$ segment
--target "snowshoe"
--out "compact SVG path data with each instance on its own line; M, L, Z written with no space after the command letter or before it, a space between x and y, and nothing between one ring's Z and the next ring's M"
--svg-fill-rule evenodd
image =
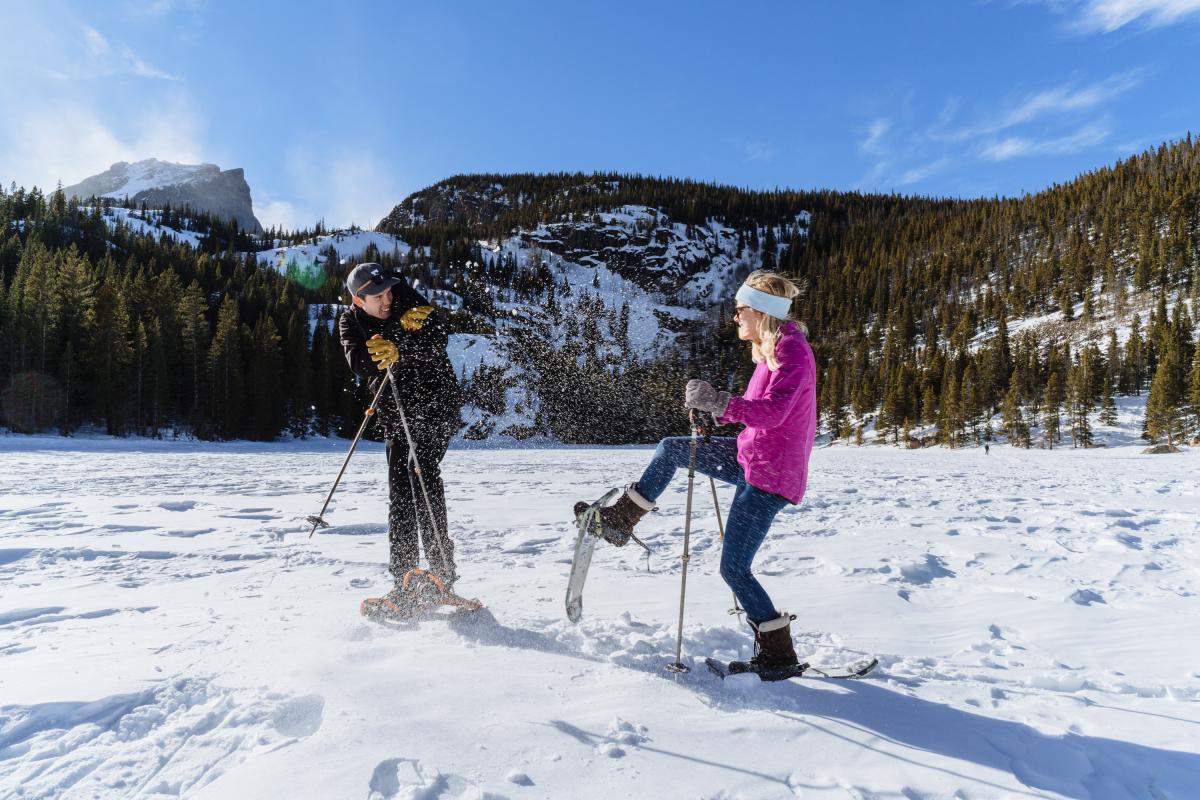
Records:
M712 658L706 658L705 663L709 670L722 679L731 675L751 673L757 675L763 682L776 681L794 678L815 678L853 680L864 678L871 674L878 665L878 658L869 657L859 661L840 666L816 666L802 662L794 666L771 668L759 668L751 662L722 662Z
M479 600L463 598L446 587L442 580L428 570L412 569L407 572L393 590L382 597L366 598L360 605L360 613L368 619L402 621L426 616L444 605L466 611L480 610L484 606Z

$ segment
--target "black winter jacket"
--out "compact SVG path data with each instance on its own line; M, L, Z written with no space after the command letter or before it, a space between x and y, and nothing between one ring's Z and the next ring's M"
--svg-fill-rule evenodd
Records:
M436 309L430 314L421 330L411 333L404 330L399 321L405 312L415 307L430 304L404 278L392 288L393 302L389 318L381 320L352 305L339 317L339 336L349 365L354 374L365 382L369 391L364 403L369 403L385 375L370 358L366 345L367 340L377 333L397 344L400 359L393 368L393 377L415 438L422 439L424 431L441 430L457 431L461 424L462 393L447 353L448 333L442 312ZM378 408L378 418L386 437L402 438L403 434L391 389L384 389Z

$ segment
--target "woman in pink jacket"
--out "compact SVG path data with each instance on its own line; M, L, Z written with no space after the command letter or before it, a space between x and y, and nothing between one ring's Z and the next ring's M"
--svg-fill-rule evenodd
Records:
M696 470L734 485L736 492L728 517L719 571L747 614L755 635L755 657L749 662L733 662L731 672L756 671L764 680L797 664L789 624L794 617L776 607L753 574L750 566L777 513L788 504L799 504L804 494L816 426L816 380L814 359L803 325L790 319L791 304L799 290L779 274L761 270L750 274L736 295L735 317L740 339L752 342L752 356L757 365L744 396L733 396L699 380L688 381L684 406L712 414L720 424L741 423L747 427L735 438L712 438L697 445ZM601 533L606 540L618 546L626 544L636 523L651 510L678 468L688 467L692 442L689 436L662 439L650 463L637 483L628 486L616 503L599 511Z

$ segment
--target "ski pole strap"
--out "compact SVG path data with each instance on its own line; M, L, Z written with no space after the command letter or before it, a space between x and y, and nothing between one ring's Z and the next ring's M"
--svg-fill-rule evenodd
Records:
M695 409L691 409L689 413L689 421L691 425L703 438L706 443L709 441L715 420L711 415L707 415Z

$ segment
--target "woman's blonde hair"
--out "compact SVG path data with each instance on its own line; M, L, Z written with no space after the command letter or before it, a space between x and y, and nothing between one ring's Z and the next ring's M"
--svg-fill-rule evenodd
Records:
M789 320L784 320L759 312L761 316L759 327L760 341L752 345L752 358L755 363L766 362L770 370L777 370L780 366L775 354L775 348L778 341L781 327L788 321L793 321L801 332L807 335L807 327L789 314ZM744 281L752 288L774 295L788 298L793 300L800 295L801 291L792 281L777 273L766 270L753 271Z

